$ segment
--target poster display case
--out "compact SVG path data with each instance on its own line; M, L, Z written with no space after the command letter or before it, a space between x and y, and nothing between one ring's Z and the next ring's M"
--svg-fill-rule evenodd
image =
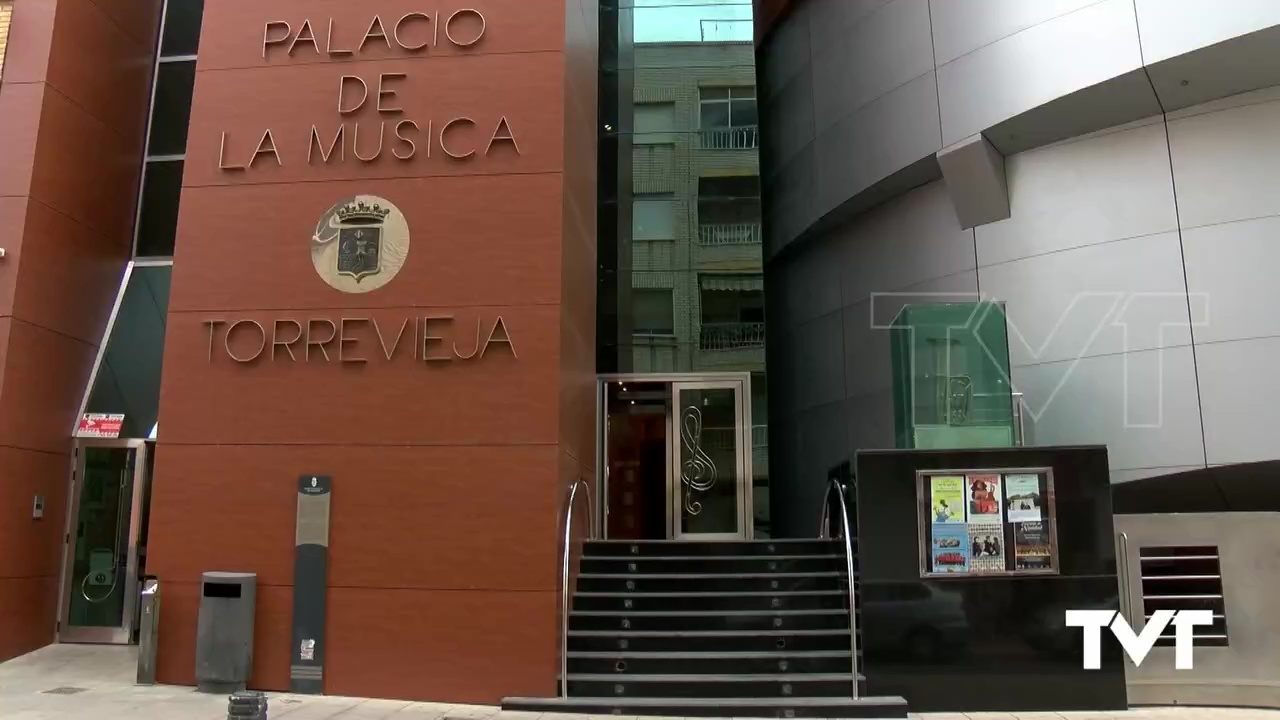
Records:
M1008 469L923 470L916 473L921 578L1058 574L1058 561L1053 476L1050 467Z

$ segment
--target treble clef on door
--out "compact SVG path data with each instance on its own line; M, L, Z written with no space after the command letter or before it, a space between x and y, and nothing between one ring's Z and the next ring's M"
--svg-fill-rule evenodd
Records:
M699 515L702 510L702 503L694 499L694 493L705 493L715 486L718 476L718 472L712 459L701 447L701 437L703 425L702 413L696 406L690 405L681 410L681 437L685 453L681 471L681 479L685 488L684 499L685 510L691 515Z

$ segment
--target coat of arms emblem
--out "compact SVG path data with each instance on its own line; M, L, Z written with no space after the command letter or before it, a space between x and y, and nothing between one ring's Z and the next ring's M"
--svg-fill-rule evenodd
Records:
M337 214L339 227L338 252L336 259L336 271L339 275L352 277L358 284L366 277L378 274L381 270L382 225L391 210L375 203L371 205L363 201L356 201L340 209Z
M312 239L312 258L318 275L333 288L350 293L363 293L378 289L388 283L404 265L409 247L409 230L404 216L389 200L369 195L359 195L335 204L320 219Z

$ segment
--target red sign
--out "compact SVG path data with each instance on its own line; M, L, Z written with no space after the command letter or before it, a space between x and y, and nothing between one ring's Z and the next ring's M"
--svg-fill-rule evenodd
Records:
M117 414L85 413L80 419L76 435L81 438L118 438L121 431L125 415Z

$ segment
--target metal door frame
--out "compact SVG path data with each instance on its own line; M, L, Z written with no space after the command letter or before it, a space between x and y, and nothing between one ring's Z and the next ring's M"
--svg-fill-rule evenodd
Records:
M143 498L146 490L147 441L142 439L76 439L72 460L72 471L65 525L59 596L59 609L56 637L58 642L74 643L131 644L138 596L138 544L140 537ZM117 627L73 627L68 624L71 594L77 589L71 586L74 567L73 545L78 519L83 481L84 450L89 448L123 448L133 452L133 471L126 555L125 582L121 625Z
M671 440L676 428L670 411L667 420L668 441L667 514L668 540L715 539L719 537L730 539L751 539L754 534L754 489L752 433L751 372L711 372L707 373L648 373L602 374L597 376L596 401L596 448L597 454L596 473L595 512L602 539L608 538L608 400L607 385L614 382L657 383L670 386L675 405L677 383L687 386L711 383L737 383L738 390L739 456L739 494L742 534L678 536L678 523L673 524L671 508L674 504L671 494L672 482L678 482L672 473L679 454L672 452Z

